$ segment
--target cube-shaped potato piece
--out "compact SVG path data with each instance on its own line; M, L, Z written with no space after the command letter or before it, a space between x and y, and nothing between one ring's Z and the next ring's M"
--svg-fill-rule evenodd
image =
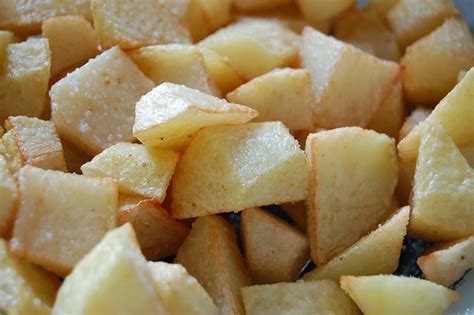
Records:
M277 69L254 79L238 88L227 95L227 99L231 102L248 106L256 110L260 113L253 121L281 121L291 130L310 130L314 128L312 113L314 104L309 71L302 69Z
M314 110L316 124L323 128L332 128L348 126L356 126L365 127L382 102L385 96L389 94L395 80L399 74L399 67L396 63L382 60L363 52L352 46L325 35L307 26L303 32L303 42L301 52L303 66L309 70L311 74L312 87L316 103Z
M119 192L132 195L140 195L156 199L159 202L163 202L166 196L166 191L179 158L179 154L171 150L152 148L148 148L141 144L125 143L118 143L106 149L90 161L81 167L82 173L87 176L104 177L110 177L116 179L119 185Z
M131 52L129 55L142 71L158 85L164 82L168 82L187 86L205 93L219 97L221 93L213 79L210 76L204 62L204 59L199 48L189 45L171 44L169 45L160 45L144 47Z
M99 53L98 48L98 38L97 33L89 22L82 16L63 16L50 18L42 23L42 36L48 39L50 47L52 60L51 65L51 74L53 77L62 72L70 69L75 66L79 66L86 62L89 58L95 57Z
M255 11L270 10L293 4L293 0L234 0L234 5L237 10L242 11Z
M17 42L19 40L15 34L13 32L0 30L0 65L1 69L3 69L3 65L7 52L7 48L9 44Z
M452 303L459 299L461 295L457 292L431 282L417 278L391 275L378 275L374 276L363 276L359 277L349 276L345 276L341 277L341 286L357 304L364 314L369 315L415 314L445 314L445 312Z
M241 288L251 285L251 281L244 258L242 256L238 247L235 231L231 225L222 217L215 215L211 215L198 218L193 224L189 235L179 250L176 257L176 262L182 264L191 275L197 279L211 297L219 310L219 314L245 314L241 292Z
M131 225L127 224L107 233L97 245L79 262L70 275L66 277L58 293L52 315L73 314L84 315L91 314L168 314L163 304L157 296L157 291L152 279L151 273L147 266L147 262L140 251L135 234Z
M4 156L0 153L0 237L5 238L9 235L14 218L15 213L14 213L17 197L17 187L14 179L8 167L7 162Z
M338 281L342 275L349 275L360 276L365 275L388 274L392 273L397 269L403 242L407 230L407 226L410 214L410 208L407 206L397 212L383 224L369 234L363 237L339 255L335 257L326 264L318 267L304 275L303 279L306 281L312 280L327 279Z
M8 243L4 240L0 238L0 309L8 314L49 314L55 299L56 293L60 285L59 279L36 266L26 261L14 256L8 248Z
M246 313L248 315L275 314L273 315L296 314L330 314L353 315L359 314L357 306L344 293L337 283L329 280L321 280L317 281L290 283L279 283L268 285L257 285L244 288L242 290Z
M210 76L216 83L221 92L225 94L236 88L240 85L244 83L245 80L228 58L219 54L212 50L204 48L201 48L201 51L206 68Z
M50 91L52 106L52 118L61 137L73 143L90 155L98 154L106 148L118 142L133 142L132 128L134 119L135 105L139 98L154 87L154 83L144 75L118 46L104 52L53 85Z
M163 83L142 97L136 105L135 122L132 133L145 145L155 147L182 148L186 146L195 132L204 127L223 124L239 124L247 122L258 115L257 111L247 107L230 103L226 101L187 87L171 83Z
M418 124L422 122L430 115L431 111L431 110L426 108L420 107L416 107L404 121L399 133L399 138L400 140L405 138Z
M387 22L397 38L402 49L406 47L422 37L427 35L443 23L446 18L459 16L459 13L451 0L432 0L428 1L410 0L399 0L390 10L387 15Z
M446 286L450 286L464 275L466 271L474 267L474 235L466 238L446 243L440 243L432 247L429 253L418 258L417 263L427 280Z
M280 121L267 123L250 123L242 125L209 127L201 130L197 133L179 161L173 178L171 191L172 203L171 213L174 218L185 218L196 217L213 213L237 211L252 207L303 200L307 197L308 171L306 159L297 142Z
M108 230L116 227L116 213L118 206L118 195L117 186L114 180L107 178L94 178L25 166L18 173L19 197L19 203L12 237L10 244L13 253L45 268L61 276L67 275L78 261L99 241Z
M128 222L131 223L136 233L139 244L143 254L149 260L155 261L175 254L185 239L189 232L189 228L184 224L171 218L168 212L155 200L122 195L119 199L119 209L117 213L117 221L118 225L122 225Z
M263 284L294 281L309 257L309 243L305 235L284 221L258 208L251 208L243 211L241 216L240 231L242 236L246 259L252 279L254 284Z
M4 62L3 71L0 71L0 124L9 116L23 115L31 117L37 117L41 115L45 106L50 76L51 57L47 39L37 39L33 38L23 42L8 45L6 55Z
M21 166L29 165L44 169L67 171L61 142L57 134L53 122L22 116L16 116L10 117L6 120L5 125L9 135L3 137L3 141L6 148L6 156L9 161L20 161L20 163L9 163L14 167L19 167L13 171L18 171Z
M415 172L412 202L413 209L409 227L409 234L421 239L436 240L451 240L474 234L474 171L469 165L444 128L438 123L428 119L422 131L420 147Z
M353 6L356 2L356 0L316 0L318 1L310 0L297 0L296 2L306 19L312 22L324 21L332 19L346 10Z
M184 267L178 264L170 264L163 262L148 262L148 268L151 272L152 277L158 292L158 296L163 303L169 314L182 314L211 315L217 315L218 311L213 301L209 295L196 279L189 274Z
M298 60L298 52L300 44L299 36L283 26L278 22L261 19L252 19L238 22L221 29L200 42L199 46L211 49L224 56L228 57L231 62L244 77L249 80L272 70L275 68L289 66L295 64Z
M281 208L291 219L301 231L306 232L307 230L307 215L306 204L303 200L298 202L290 203L285 203L280 205Z
M7 29L22 33L39 33L41 30L41 25L43 21L51 17L66 15L82 15L91 20L90 4L90 0L50 0L46 1L42 0L2 0L0 3L0 29Z
M471 32L462 20L454 19L448 19L439 27L427 36L417 41L412 45L407 48L406 52L401 61L401 64L404 69L402 73L406 99L413 104L436 105L456 85L459 72L463 70L467 70L474 66L474 41Z
M311 248L311 256L318 265L324 264L373 229L387 216L391 199L397 182L398 175L397 160L394 140L376 132L355 127L348 127L312 134L307 138L306 153L311 169L310 173L308 207L308 230Z

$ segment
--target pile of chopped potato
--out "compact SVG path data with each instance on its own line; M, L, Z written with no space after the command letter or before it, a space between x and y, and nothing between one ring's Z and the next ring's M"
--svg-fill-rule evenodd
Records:
M354 0L0 0L0 314L92 314L234 315L281 314L442 314L461 296L452 287L474 263L474 39L451 0L371 0L365 8L357 8ZM434 244L416 260L424 279L395 275L406 238L429 241Z

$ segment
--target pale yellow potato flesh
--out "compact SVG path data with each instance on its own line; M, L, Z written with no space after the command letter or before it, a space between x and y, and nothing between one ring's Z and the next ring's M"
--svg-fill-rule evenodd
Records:
M16 35L12 32L8 31L0 30L0 66L3 70L3 63L4 63L7 52L7 48L9 44L17 42L19 40Z
M431 111L431 110L426 108L420 107L416 107L405 120L403 123L402 127L400 128L399 137L400 140L405 138L418 124L422 122L430 115Z
M10 171L8 167L7 162L4 156L0 152L0 237L5 238L10 234L15 214L15 204L17 197L17 187L13 175Z

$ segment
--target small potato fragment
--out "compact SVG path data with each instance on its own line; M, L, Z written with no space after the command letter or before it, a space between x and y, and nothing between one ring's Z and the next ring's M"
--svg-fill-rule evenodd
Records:
M258 11L274 9L293 4L293 0L233 0L233 3L236 9L240 11Z
M226 96L230 102L245 105L258 111L259 115L253 121L281 121L291 130L310 130L314 128L312 113L314 105L314 100L311 87L311 80L309 71L302 69L294 69L287 68L283 69L276 69L268 73L256 78L237 88Z
M356 0L316 0L318 1L310 0L297 0L296 2L305 18L311 22L314 23L314 22L330 20L334 18L346 10L356 4Z
M399 135L399 139L401 140L405 138L418 124L422 122L430 115L431 111L432 110L421 107L417 107L405 120L400 130Z
M320 266L304 275L303 280L307 281L312 280L328 279L338 281L341 276L346 275L360 276L365 275L388 274L392 273L397 269L403 242L407 230L407 226L410 214L410 208L407 206L398 211L382 225L370 233L362 238L340 254L324 265Z
M450 305L462 296L457 292L431 282L417 278L391 275L377 275L375 276L363 276L359 277L349 276L342 276L340 282L342 287L357 304L364 314L369 315L381 315L404 314L408 315L423 314L443 315Z
M459 72L463 70L467 70L474 66L474 41L471 33L465 23L457 19L452 18L446 20L441 26L425 37L417 41L407 48L406 52L401 61L401 64L404 69L402 73L405 95L408 102L423 105L436 105L456 85Z
M147 266L147 262L140 251L135 234L131 225L127 224L108 232L96 246L79 262L70 275L66 277L59 291L53 308L52 315L74 314L80 315L97 314L168 314L164 305L158 297L156 287L153 282L151 273Z
M84 175L98 177L110 177L116 179L119 185L119 192L124 194L139 195L153 198L159 202L163 202L166 196L166 191L179 158L179 154L171 150L152 148L148 148L141 144L125 143L118 143L106 149L95 157L89 162L83 165L81 169Z
M97 243L108 230L116 227L116 215L118 199L117 185L114 180L107 178L102 179L64 173L57 171L44 170L30 166L25 166L18 172L19 202L12 238L10 242L11 249L14 254L27 259L61 276L67 275L78 261Z
M266 123L251 123L233 126L217 126L204 128L197 133L179 161L172 182L171 196L172 200L171 213L174 218L190 218L215 213L238 211L247 208L259 206L304 200L307 195L308 171L306 159L296 140L289 133L281 122L270 122Z
M284 221L270 214L259 208L251 208L243 211L241 216L240 231L242 236L246 259L252 279L254 284L265 284L281 282L289 282L294 281L309 257L309 244L305 235Z
M135 110L135 105L139 98L154 87L154 83L146 77L118 46L104 52L53 85L50 91L52 106L52 118L61 137L70 142L75 144L82 150L90 155L96 155L111 145L121 142L131 142L135 139L132 134L133 118Z
M140 247L145 257L149 260L155 261L175 254L185 239L189 232L189 228L184 224L171 218L167 211L157 202L152 199L144 199L140 197L121 195L119 199L119 209L117 213L117 221L118 225L122 225L128 222L131 223L136 233Z
M143 0L139 1L129 0L91 0L91 8L94 19L94 26L98 33L100 42L103 48L107 49L117 45L126 50L150 45L174 43L191 43L189 32L181 22L165 5L156 0Z
M133 129L134 136L147 146L153 147L176 148L180 149L186 146L195 132L204 127L222 124L239 124L244 123L257 116L258 112L250 108L236 104L229 103L226 101L181 85L166 82L160 85L142 97L136 105L135 122Z
M247 315L257 315L270 314L275 315L294 314L311 315L309 314L322 315L328 314L349 315L355 315L359 314L358 308L344 293L342 289L335 282L328 280L321 280L319 281L289 283L279 283L268 285L257 285L243 288L242 293Z
M222 217L215 215L210 215L198 218L193 224L189 235L179 250L176 257L176 262L182 264L191 275L197 279L211 297L219 310L219 314L228 314L245 315L241 292L241 288L251 285L251 281L244 258L242 256L238 247L235 231L231 225Z
M6 239L11 231L12 224L14 219L14 212L16 203L17 195L17 187L13 177L8 167L7 162L3 155L0 153L0 237Z
M201 51L205 65L210 76L216 83L222 93L225 94L233 90L245 82L244 78L237 70L227 57L221 55L209 49L201 48Z
M81 65L86 62L89 58L95 57L99 53L98 46L98 38L97 33L89 22L82 16L62 16L60 17L55 17L45 20L42 25L42 33L43 37L47 38L50 46L52 62L51 63L51 74L53 77L62 72L68 70L72 67Z
M205 290L194 277L189 274L184 267L178 264L170 264L163 262L148 262L148 268L150 271L158 293L158 296L163 303L169 314L177 314L214 315L218 315L218 310L211 298Z
M17 42L19 40L13 32L0 30L0 70L0 75L3 71L3 66L7 52L7 48L9 44Z

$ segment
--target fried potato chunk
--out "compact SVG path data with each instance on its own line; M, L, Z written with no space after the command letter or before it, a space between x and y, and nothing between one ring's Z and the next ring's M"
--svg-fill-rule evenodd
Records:
M16 35L12 32L8 31L0 30L0 69L3 69L3 65L7 54L7 48L9 44L17 42L19 40ZM0 70L0 75L2 71L4 70Z
M204 63L210 76L216 83L220 90L225 94L233 90L245 82L245 81L242 75L230 61L227 57L221 55L212 50L204 48L201 48L201 52L203 57Z
M8 165L6 160L2 154L0 154L0 237L5 238L8 236L11 231L12 224L14 219L15 212L15 208L17 196L17 187L13 176L9 169Z

